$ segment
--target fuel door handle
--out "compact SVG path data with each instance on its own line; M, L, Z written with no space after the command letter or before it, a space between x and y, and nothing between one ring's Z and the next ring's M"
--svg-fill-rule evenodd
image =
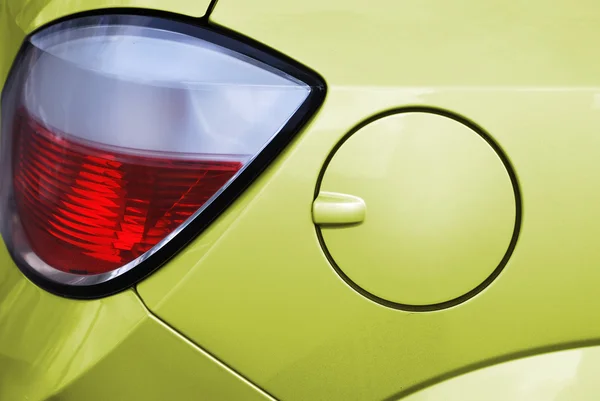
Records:
M366 213L366 205L363 199L353 195L331 192L320 192L313 204L312 214L314 223L320 225L346 225L359 224L364 221Z

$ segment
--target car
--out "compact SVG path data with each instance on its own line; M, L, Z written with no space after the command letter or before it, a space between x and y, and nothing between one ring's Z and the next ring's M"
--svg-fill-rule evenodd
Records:
M600 389L600 323L595 314L600 301L600 80L595 39L600 30L598 2L487 1L321 0L112 0L0 0L0 401L188 400L389 401L597 400Z

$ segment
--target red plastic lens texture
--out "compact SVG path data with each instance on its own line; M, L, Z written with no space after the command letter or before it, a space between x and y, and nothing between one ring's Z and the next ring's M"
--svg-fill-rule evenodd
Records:
M33 252L47 264L58 270L85 275L105 273L114 270L139 257L172 232L194 213L226 183L244 164L238 161L219 161L170 159L161 157L133 155L98 149L52 132L33 119L21 114L15 122L13 153L14 196L21 222Z

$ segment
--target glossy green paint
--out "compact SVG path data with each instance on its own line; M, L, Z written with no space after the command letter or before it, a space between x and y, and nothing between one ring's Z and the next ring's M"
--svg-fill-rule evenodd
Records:
M598 378L598 369L600 365L600 347L590 347L546 354L504 363L460 376L423 390L403 399L407 401L534 401L595 401L600 391L600 382Z
M178 400L217 400L268 401L273 399L232 372L214 358L201 351L155 318L148 318L135 331L107 356L92 366L87 372L56 395L61 400L145 400L163 401L174 398Z
M125 292L116 297L92 302L77 302L50 295L29 282L13 264L4 245L0 245L0 400L42 400L61 390L109 353L141 323L147 315L141 304L132 291Z
M43 25L56 19L82 12L110 8L133 8L157 10L181 14L198 18L204 16L211 0L171 0L166 2L162 0L42 0L4 0L6 13L11 20L19 27L21 31L29 33Z
M5 0L0 3L0 87L3 85L12 64L14 58L25 36L24 31L18 27L13 17L9 12L8 4Z
M320 230L324 244L336 265L353 283L380 299L397 303L399 307L436 305L455 300L477 288L497 269L509 248L515 226L516 202L511 180L499 156L480 134L452 118L429 112L407 112L377 118L351 135L335 153L326 168L319 190L353 194L364 200L369 214L362 225L348 227L322 226Z
M12 263L4 246L0 244L0 399L15 401L59 400L63 401L150 400L162 401L176 395L178 400L242 400L255 401L272 399L212 357L186 340L148 313L134 292L129 290L105 299L90 301L77 301L58 297L45 292L27 280Z
M299 137L223 216L171 262L137 287L142 297L153 312L276 397L286 400L394 400L423 386L479 366L510 358L600 341L600 322L595 317L596 304L600 303L600 247L596 246L600 235L600 156L600 79L594 37L598 36L600 25L597 1L579 1L576 7L566 0L550 3L540 1L390 1L308 0L300 2L220 0L210 20L248 35L295 58L321 73L328 83L328 96L321 110ZM418 313L395 310L370 301L349 287L331 267L318 241L311 214L316 184L324 161L339 140L362 121L384 110L417 105L450 110L478 124L498 143L512 163L522 190L523 218L518 243L504 270L490 286L467 302L442 311Z

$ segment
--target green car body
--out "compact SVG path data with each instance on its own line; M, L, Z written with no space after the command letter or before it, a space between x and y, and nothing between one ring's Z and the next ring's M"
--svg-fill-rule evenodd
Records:
M205 231L160 269L131 288L101 299L77 300L51 294L33 284L16 267L3 243L0 247L0 400L201 400L463 400L593 401L599 392L600 324L594 309L600 302L600 73L595 40L600 28L597 2L476 1L334 0L279 1L271 0L173 0L0 0L0 88L26 35L59 18L102 9L135 13L167 12L195 18L199 24L215 24L243 34L294 59L316 71L327 82L327 94L321 109L277 158ZM423 165L405 165L409 150L373 142L391 140L379 118L395 124L411 124L426 132L435 118L449 118L477 132L447 145L449 169L477 184L458 193L452 214L461 218L443 223L453 241L443 241L436 237L408 238L395 223L399 220L440 231L437 218L414 193L439 194L430 189L446 179L427 172ZM362 223L362 206L346 199L351 211L340 214L340 203L328 208L326 193L358 193L375 177L389 184L384 191L365 189L366 219L361 228L315 228L315 223L340 218ZM419 261L430 251L427 240L438 244L438 257L454 267L426 273L440 280L421 285ZM492 210L479 216L469 203L475 190L493 198ZM367 257L377 261L366 271L339 272L346 266L368 264ZM410 183L411 192L393 185L402 169ZM376 248L386 242L410 245L402 252ZM469 153L481 154L481 170L470 169ZM368 170L388 149L390 153L380 171ZM407 123L407 113L427 114L428 118ZM489 236L473 235L483 223ZM365 129L373 129L369 136L356 136ZM388 206L404 203L414 209Z

